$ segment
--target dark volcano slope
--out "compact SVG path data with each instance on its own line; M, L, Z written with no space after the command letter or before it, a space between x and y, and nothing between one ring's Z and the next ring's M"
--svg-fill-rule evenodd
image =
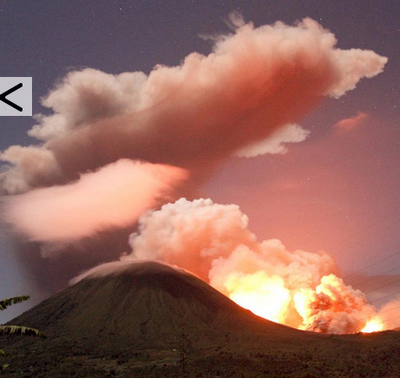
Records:
M223 377L315 377L400 377L400 338L398 332L386 332L375 335L353 335L341 336L316 334L295 330L260 318L245 310L198 278L182 270L154 262L128 264L124 262L107 264L115 273L106 275L100 270L47 300L15 319L10 323L38 328L47 334L47 339L9 336L2 338L1 347L7 351L7 356L0 356L0 364L10 364L5 375L10 377L43 378L72 377L77 378L112 377Z
M78 340L95 338L107 342L118 342L118 346L134 344L138 347L161 347L176 344L176 340L184 334L193 338L197 344L206 345L225 342L226 338L246 338L259 335L272 341L283 340L292 340L298 337L304 337L304 333L260 318L242 308L198 278L184 271L157 262L131 263L116 273L100 277L96 276L85 278L73 286L50 298L12 321L13 324L30 326L40 329L52 338L66 336Z

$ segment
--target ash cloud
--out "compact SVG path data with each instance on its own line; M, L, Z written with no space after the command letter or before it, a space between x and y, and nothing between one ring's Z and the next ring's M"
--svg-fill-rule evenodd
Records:
M360 332L369 320L377 315L376 309L370 305L362 292L347 285L338 277L339 271L332 257L322 251L315 253L300 250L288 251L280 240L274 239L259 242L256 237L248 228L248 219L236 205L222 205L214 203L209 199L199 199L192 202L182 198L174 203L163 205L160 210L149 212L140 217L138 231L130 236L131 253L122 257L120 264L149 259L162 261L179 266L195 273L228 297L259 315L295 327L318 332L342 334ZM98 271L105 271L100 265Z
M278 153L285 152L281 142L298 142L305 138L305 133L297 128L294 136L276 139L280 129L289 124L295 124L325 96L337 97L354 88L360 79L378 75L388 60L371 51L354 49L344 50L336 48L336 40L333 34L311 19L306 19L292 27L280 22L259 27L244 23L237 15L230 18L235 32L215 37L211 53L207 56L196 53L189 54L178 67L157 66L147 75L141 72L131 72L113 75L92 69L71 72L42 100L42 104L51 110L53 114L36 116L37 123L28 134L40 141L37 146L12 146L0 155L0 159L6 163L0 176L0 183L7 219L17 231L39 242L58 243L62 238L67 247L61 253L76 254L76 249L67 243L76 243L76 238L82 237L92 261L104 261L104 256L116 258L122 251L118 248L112 253L94 249L88 240L97 240L113 233L95 222L84 232L51 235L34 225L38 218L31 211L41 194L51 194L48 201L55 206L44 206L40 213L41 219L55 219L54 211L62 203L71 203L74 219L85 219L88 206L77 206L79 200L87 195L83 183L122 159L172 166L187 170L191 176L185 188L180 186L166 196L160 196L157 189L153 194L159 201L133 205L131 221L146 208L170 201L196 189L198 183L207 179L218 163L246 147L268 140ZM100 184L104 193L120 194L113 180ZM79 259L70 259L63 269L72 273L82 268ZM107 227L114 227L116 234L134 226L112 221L107 223ZM92 201L93 219L97 212L106 216L99 198L98 204ZM24 252L23 259L30 265L39 267L41 262ZM59 255L62 248L47 248L46 257ZM35 269L35 274L41 275L40 269Z
M28 165L23 156L33 151L20 149L18 159L11 157L15 145L1 155L2 160L14 164L14 168L2 174L3 187L9 192L17 193L33 187L62 183L76 179L78 175L124 158L145 160L150 162L175 165L195 170L206 169L245 146L265 139L282 126L296 122L325 96L337 97L354 88L361 78L374 76L381 72L388 59L371 51L355 49L347 50L337 49L335 36L311 19L306 19L294 26L288 26L281 22L256 28L251 24L234 23L237 28L234 33L216 37L212 51L208 56L192 53L177 67L156 66L148 76L140 72L111 75L91 68L69 73L41 103L54 112L49 116L37 116L39 122L28 134L46 142L36 148L44 150L39 169L34 164ZM14 184L18 177L20 185ZM9 180L14 182L10 189Z

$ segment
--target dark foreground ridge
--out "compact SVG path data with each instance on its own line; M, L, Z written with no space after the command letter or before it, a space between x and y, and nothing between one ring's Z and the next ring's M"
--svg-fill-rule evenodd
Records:
M242 308L195 276L180 269L156 262L120 263L112 274L99 271L94 273L23 314L9 323L37 328L49 336L44 340L5 337L2 344L9 354L1 359L10 364L6 376L25 377L171 377L229 377L348 377L398 377L400 373L400 338L395 331L371 335L329 336L300 331L262 319Z

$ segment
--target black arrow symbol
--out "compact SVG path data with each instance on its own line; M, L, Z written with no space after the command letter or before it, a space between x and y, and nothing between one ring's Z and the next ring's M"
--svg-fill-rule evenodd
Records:
M23 108L14 103L7 99L6 98L7 96L17 90L23 86L23 85L24 84L20 83L18 84L6 91L1 94L0 95L0 101L2 101L20 112L24 111L23 110Z

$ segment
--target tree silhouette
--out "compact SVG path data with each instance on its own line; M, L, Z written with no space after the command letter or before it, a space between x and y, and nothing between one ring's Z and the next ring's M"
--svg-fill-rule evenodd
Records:
M0 335L21 335L41 337L44 338L45 336L42 332L34 328L27 327L23 326L9 325L0 325ZM3 311L12 305L23 302L29 299L31 296L18 296L15 297L4 299L0 301L0 311ZM8 364L4 364L0 366L0 373L2 374L9 365ZM5 354L4 350L0 349L0 356Z

